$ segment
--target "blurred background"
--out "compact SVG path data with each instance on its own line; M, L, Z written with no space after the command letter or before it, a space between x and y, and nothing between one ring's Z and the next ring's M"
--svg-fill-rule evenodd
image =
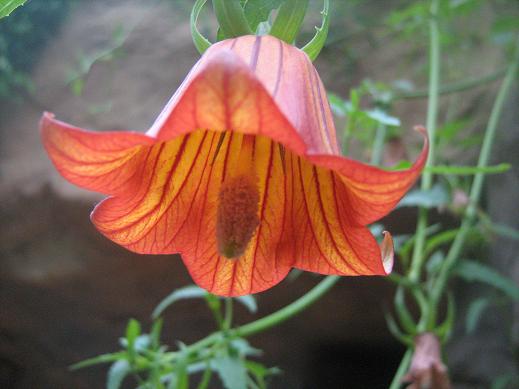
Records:
M88 129L146 131L199 56L190 38L189 19L191 0L31 0L0 22L0 387L8 389L104 388L107 367L101 366L70 372L67 366L89 357L116 350L129 318L134 317L147 326L154 306L173 289L192 283L178 256L143 256L132 254L100 236L87 217L100 196L71 186L54 171L40 143L37 124L43 111L52 111L60 119ZM331 26L326 46L315 65L333 98L340 138L346 122L340 105L349 100L351 87L362 91L361 105L384 104L398 124L391 127L382 164L390 166L402 159L413 160L421 141L410 129L425 122L428 54L427 24L422 1L332 1ZM392 286L382 278L345 278L326 297L296 318L250 339L253 345L263 350L262 363L282 368L282 374L272 379L271 388L385 388L391 380L404 349L387 331L383 313L392 306ZM442 84L489 76L488 80L455 94L443 94L441 102L442 161L464 164L473 163L506 60L506 46L519 27L519 3L515 1L451 0L442 25ZM457 388L506 388L506 377L517 376L519 362L519 308L501 299L480 311L477 324L467 332L466 314L475 298L492 298L495 291L460 281L455 286L458 302L458 325L447 350L446 361ZM519 229L519 103L517 82L504 110L494 154L496 162L510 162L513 167L507 173L489 178L485 191L485 210L495 221ZM191 343L213 331L212 318L202 302L180 302L165 317L164 342L173 346L177 340ZM314 285L320 277L304 273L283 281L280 285L257 296L259 310L256 316L238 307L236 323L244 323L286 305ZM519 281L518 240L489 235L486 247L476 242L471 254L487 259L495 268ZM413 232L416 209L400 208L382 222L396 236ZM351 135L350 154L366 161L375 128L362 122ZM450 209L456 194L446 192L446 199L432 215L443 227L457 225L456 213ZM311 1L309 14L299 44L311 38L314 25L320 25L321 1ZM200 17L200 29L214 38L215 24L209 8Z

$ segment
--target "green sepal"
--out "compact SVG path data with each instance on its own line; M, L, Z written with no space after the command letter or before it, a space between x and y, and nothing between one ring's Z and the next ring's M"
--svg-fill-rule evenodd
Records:
M329 26L329 21L330 17L329 12L329 0L324 0L324 7L321 13L323 17L321 27L316 27L316 33L310 42L307 43L302 49L309 57L313 61L316 59L324 45L328 34Z
M278 38L290 44L293 44L301 28L307 9L309 0L286 0L280 7L276 18L269 33L269 34Z
M212 1L215 14L221 30L226 38L232 38L252 34L252 32L245 16L240 0L214 0Z
M207 0L196 0L191 12L190 17L190 26L193 43L201 55L211 46L211 42L205 37L201 34L197 28L197 23L198 17L201 11Z

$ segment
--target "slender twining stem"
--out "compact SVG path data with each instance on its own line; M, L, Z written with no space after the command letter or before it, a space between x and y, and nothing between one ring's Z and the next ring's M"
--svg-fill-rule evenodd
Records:
M429 27L429 80L427 120L426 124L429 138L429 152L426 167L433 166L435 158L435 137L438 112L440 69L440 36L438 20L439 0L431 0ZM419 282L424 258L423 254L425 246L428 217L427 209L421 207L419 210L412 259L408 277L411 282ZM412 349L408 349L403 357L399 367L395 375L391 384L390 389L395 389L401 387L401 379L404 373L408 370L411 359L413 353ZM427 191L432 187L432 172L424 172L422 176L421 187L422 191ZM417 331L421 331L425 329L425 324L423 316L418 325Z
M283 322L291 318L305 309L317 301L336 284L340 277L335 275L331 275L326 277L307 293L283 308L273 313L255 321L227 331L228 337L247 337L266 330ZM185 354L193 354L215 343L222 339L223 333L218 331L185 348L182 352ZM176 352L168 353L169 357L173 359L177 356Z
M233 302L232 298L226 298L224 304L225 309L224 318L222 326L224 330L227 330L231 328L233 317Z
M507 68L505 67L495 72L482 77L473 79L465 80L446 85L439 86L439 94L442 95L456 93L471 89L497 80L501 78L505 75ZM405 99L424 98L429 97L429 90L421 90L417 91L398 93L394 95L393 100Z
M379 123L376 130L375 139L373 145L373 150L371 158L371 165L380 165L382 160L383 150L386 134L387 129L385 124Z
M429 63L430 61L429 74L429 95L427 116L427 120L426 124L429 138L429 152L426 167L433 166L435 159L435 139L438 111L440 68L440 35L438 21L439 0L433 0L431 4L431 13L429 22L430 40ZM415 282L419 280L424 259L423 252L426 239L426 231L428 220L428 213L426 208L420 208L418 216L416 236L413 252L409 277L411 281ZM422 176L421 187L422 191L427 191L431 189L433 174L429 171L425 171Z
M408 367L410 363L411 359L413 353L411 349L408 349L404 355L397 370L389 388L390 389L398 389L402 386L401 385L402 378L407 371Z
M340 277L332 275L326 277L317 285L303 296L281 309L267 316L253 322L246 324L235 329L235 335L245 337L261 332L289 319L307 308L322 297L327 292L336 284Z
M475 175L469 196L469 202L467 207L459 230L441 267L440 272L432 289L431 300L431 309L432 317L428 320L430 324L434 325L436 308L445 288L449 275L451 269L458 259L472 225L476 216L478 203L480 198L484 182L485 174L481 172ZM495 100L485 132L484 138L477 166L479 168L483 168L487 166L490 158L492 146L495 138L498 122L507 96L512 86L519 67L519 36L518 38L514 58L508 69L505 77L501 85Z

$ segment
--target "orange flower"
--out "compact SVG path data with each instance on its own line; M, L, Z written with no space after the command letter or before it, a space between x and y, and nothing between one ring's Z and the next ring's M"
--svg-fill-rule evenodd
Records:
M280 282L292 267L324 274L355 275L385 275L391 270L393 253L390 234L386 234L382 251L366 226L387 214L416 180L427 158L427 143L415 164L406 171L385 171L340 156L334 127L324 87L312 63L302 51L270 36L243 36L215 44L204 54L146 134L127 132L91 132L57 121L51 113L44 113L41 123L43 143L58 171L73 184L108 195L92 212L91 220L105 236L132 251L149 254L179 253L197 284L215 294L233 296L259 292Z

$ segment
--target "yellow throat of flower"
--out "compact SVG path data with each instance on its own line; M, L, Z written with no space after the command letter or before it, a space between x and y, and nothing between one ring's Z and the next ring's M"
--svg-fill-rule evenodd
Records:
M244 135L238 159L230 174L226 177L220 189L218 200L216 234L219 254L230 259L237 258L244 254L260 222L258 217L259 199L259 194L256 175L253 160L253 149L254 137L250 135Z

